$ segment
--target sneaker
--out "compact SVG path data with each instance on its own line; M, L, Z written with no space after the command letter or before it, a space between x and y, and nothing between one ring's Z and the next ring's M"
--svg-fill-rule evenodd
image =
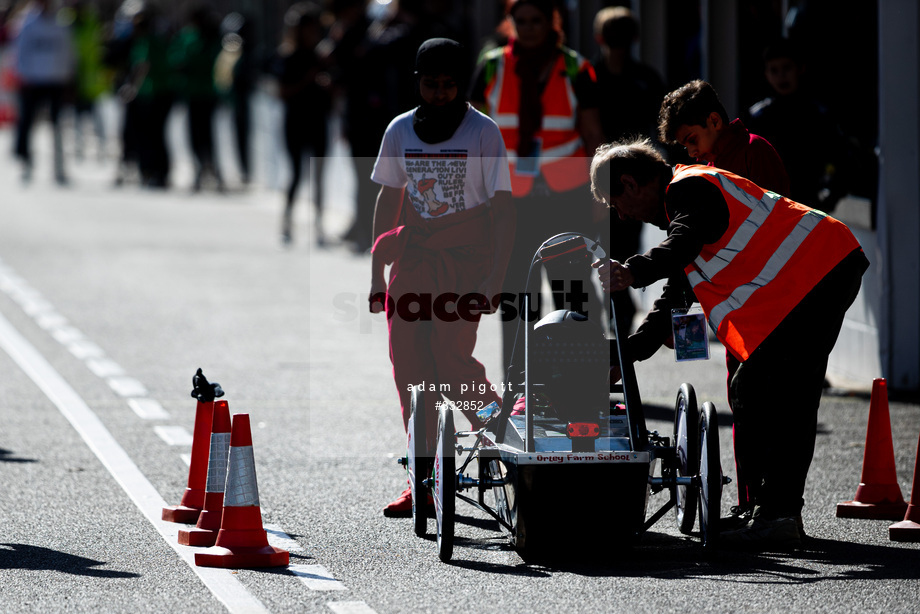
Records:
M745 506L737 505L731 507L729 516L720 518L719 523L719 528L720 532L727 532L741 529L749 525L753 518L753 509Z
M796 518L791 517L768 519L759 516L753 519L751 526L738 530L725 532L720 535L721 544L727 549L752 550L756 551L789 550L801 547L801 536L798 530Z
M392 502L383 508L383 516L391 518L404 518L411 517L412 513L412 498L411 489L407 488ZM434 503L430 493L427 497L427 504L429 507L429 512L433 512L434 507Z

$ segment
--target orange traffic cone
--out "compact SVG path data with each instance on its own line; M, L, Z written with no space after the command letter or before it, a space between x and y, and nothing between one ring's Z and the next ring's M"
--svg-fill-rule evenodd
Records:
M918 448L914 471L910 501L903 520L890 526L889 529L889 539L895 541L905 541L916 542L920 541L920 440L918 440ZM914 502L914 497L918 497L918 503Z
M183 545L196 546L211 546L215 543L220 526L224 499L224 491L231 434L231 424L228 403L224 401L216 401L214 407L210 443L207 481L204 505L199 516L196 527L182 530L178 534L178 542Z
M214 398L223 396L223 392L218 383L209 383L199 367L193 379L193 389L191 396L198 400L197 404L190 464L187 486L179 505L164 507L162 511L162 521L190 524L196 523L205 500L208 466L208 458Z
M228 568L240 568L285 566L289 564L289 552L269 545L266 532L263 528L260 509L249 418L249 414L235 414L233 418L229 460L222 521L215 546L195 554L195 563L200 566Z
M888 402L886 380L882 378L876 378L873 382L862 473L860 482L854 500L837 504L836 517L847 518L880 519L898 520L903 517L907 507L898 485L894 458Z

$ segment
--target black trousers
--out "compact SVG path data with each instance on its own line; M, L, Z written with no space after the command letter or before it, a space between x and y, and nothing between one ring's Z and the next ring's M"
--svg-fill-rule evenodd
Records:
M868 261L861 249L856 249L820 281L750 356L746 361L729 366L737 366L730 376L729 391L734 420L734 446L739 478L747 487L749 500L761 506L761 512L766 518L791 517L801 513L807 474L814 454L817 432L817 417L829 355L835 345L846 312L857 296Z
M63 173L63 153L61 141L60 112L64 101L65 85L50 84L34 85L23 84L19 90L20 113L17 129L15 148L15 154L26 164L32 165L31 136L36 117L43 106L48 104L50 119L53 127L54 141L55 171Z

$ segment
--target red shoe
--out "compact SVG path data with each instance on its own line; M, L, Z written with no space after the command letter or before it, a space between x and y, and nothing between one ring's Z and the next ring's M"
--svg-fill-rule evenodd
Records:
M396 518L404 518L411 517L412 513L412 500L411 489L407 488L392 502L383 508L383 513L385 517ZM427 497L427 504L429 508L429 513L433 513L434 507L433 499L430 494Z

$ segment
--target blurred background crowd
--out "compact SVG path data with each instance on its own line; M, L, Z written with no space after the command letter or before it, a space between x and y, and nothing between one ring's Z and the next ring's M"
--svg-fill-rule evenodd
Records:
M279 148L286 153L292 171L284 186L283 242L291 242L291 214L303 177L321 178L333 138L346 142L356 175L355 221L341 238L361 253L371 245L370 218L359 210L372 204L377 187L368 180L384 131L390 119L416 105L413 70L415 51L425 39L443 35L461 41L468 51L471 74L484 51L505 44L513 34L506 0L314 0L310 1L258 0L0 0L0 126L15 131L14 149L25 183L33 180L32 129L36 122L50 121L54 129L54 178L61 186L70 184L67 156L95 155L112 166L113 184L137 183L148 188L236 189L258 179L252 141L256 96L268 96L278 104ZM795 183L798 166L806 169L818 201L801 200L831 210L842 193L874 199L877 111L875 2L844 11L834 1L744 0L733 10L738 38L735 85L724 101L732 117L741 117L753 132L766 135L782 156ZM666 3L666 17L655 24L665 30L651 39L640 26L642 2L558 0L558 28L566 45L591 60L598 75L604 141L639 133L654 138L658 110L663 94L703 75L705 46L700 22L720 3L695 0ZM191 186L177 186L172 172L176 146L166 137L167 120L181 109L195 170ZM215 149L214 117L219 111L232 117L233 169ZM783 36L796 48L786 59L791 66L770 68L764 49ZM319 244L332 239L323 232L321 212L326 197L321 180L309 181ZM684 151L671 149L672 162L690 162ZM117 109L115 121L104 122L102 108ZM654 66L639 59L658 57ZM612 21L610 10L624 10Z

